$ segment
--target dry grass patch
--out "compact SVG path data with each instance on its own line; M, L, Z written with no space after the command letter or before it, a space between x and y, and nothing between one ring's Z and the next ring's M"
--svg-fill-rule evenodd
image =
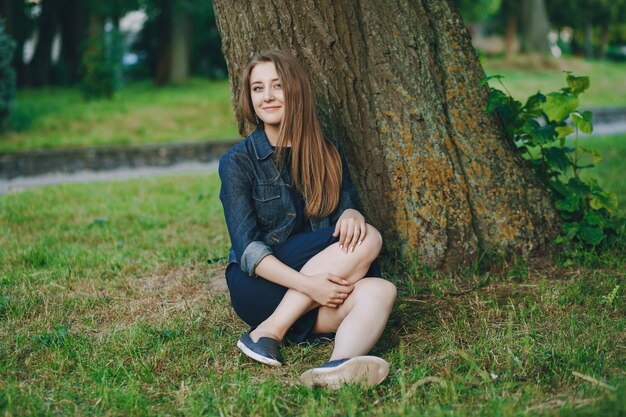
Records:
M112 331L120 331L141 322L148 324L157 324L166 322L179 315L196 313L206 309L210 303L213 294L227 291L224 275L225 265L219 265L207 268L203 266L180 267L157 272L141 278L130 277L113 283L89 280L78 281L71 290L76 297L103 297L109 301L105 305L72 318L76 331L92 334L106 334Z

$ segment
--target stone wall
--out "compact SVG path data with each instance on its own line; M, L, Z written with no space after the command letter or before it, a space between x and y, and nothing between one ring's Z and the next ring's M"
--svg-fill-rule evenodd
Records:
M13 153L0 153L0 178L9 179L18 177L40 175L48 173L68 173L87 170L96 171L149 166L168 166L187 161L196 161L207 162L216 160L239 140L221 140L223 141L183 142L153 145L78 148L70 149L39 150Z

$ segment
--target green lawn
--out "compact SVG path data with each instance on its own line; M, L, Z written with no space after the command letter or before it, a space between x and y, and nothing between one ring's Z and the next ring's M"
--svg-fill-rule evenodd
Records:
M399 286L399 297L386 332L374 352L390 361L391 372L386 382L372 390L349 386L335 392L298 386L299 373L326 360L332 346L286 346L283 351L287 365L277 370L249 361L234 346L246 326L233 314L223 282L224 262L208 266L205 258L226 256L228 242L218 198L219 182L216 173L49 187L0 196L0 415L97 415L354 416L581 416L585 415L620 416L626 407L626 301L624 296L626 257L623 246L601 254L588 253L571 264L536 272L515 261L502 271L484 275L473 272L436 277L419 269L398 271L385 261L387 276ZM459 296L451 292L477 286Z
M8 152L44 148L75 147L107 145L138 144L215 139L229 139L239 137L231 107L228 81L210 81L195 79L183 85L165 87L158 89L150 82L133 83L125 87L111 100L84 101L78 89L63 88L19 91L9 123L9 132L0 137L0 152Z
M581 108L616 106L626 107L626 63L620 63L597 61L588 62L578 58L567 58L552 61L552 63L536 70L531 62L525 62L523 57L518 57L511 61L493 58L489 59L485 58L482 62L486 75L494 75L499 74L504 76L503 82L514 98L524 103L527 98L539 91L546 93L559 90L566 86L564 71L571 71L574 75L581 76L585 75L590 76L591 84L590 89L580 96ZM492 80L489 84L496 88L503 89L496 80Z
M617 195L619 204L617 213L622 216L626 216L626 181L624 181L623 173L624 161L626 161L626 133L616 135L593 137L581 139L578 142L583 146L597 150L602 158L593 168L583 171L582 175L595 177L601 186ZM586 164L591 162L588 157L581 161L581 164Z
M46 148L155 143L179 141L234 138L239 137L231 107L229 81L208 81L200 79L194 79L184 85L173 87L155 88L151 82L132 83L124 87L113 100L84 101L78 89L63 88L19 91L9 125L9 132L0 136L0 152L7 152ZM482 60L487 75L501 74L505 76L504 83L516 99L523 100L540 89L545 93L565 87L565 78L561 70L570 69L577 75L591 75L591 89L580 97L583 108L614 105L626 106L626 65L606 62L586 62L582 60L568 58L551 65L549 70L533 70L531 66L494 59Z

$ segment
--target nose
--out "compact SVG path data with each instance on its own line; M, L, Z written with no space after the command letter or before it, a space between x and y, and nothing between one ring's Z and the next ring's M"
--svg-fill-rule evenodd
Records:
M273 95L270 87L266 89L264 89L263 98L264 101L269 101L273 100Z

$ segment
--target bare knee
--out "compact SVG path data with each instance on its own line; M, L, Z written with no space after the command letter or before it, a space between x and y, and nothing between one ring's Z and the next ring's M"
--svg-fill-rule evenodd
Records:
M369 303L375 302L387 305L392 306L396 299L397 291L394 284L382 278L365 278L356 285L354 292L358 299L357 302L362 300Z
M364 251L367 259L371 262L378 256L382 248L383 241L380 232L374 227L369 224L366 224L367 231L366 236L361 245L360 250Z
M381 300L387 302L391 305L395 302L397 295L397 291L396 286L392 283L386 280L379 278L376 283Z

